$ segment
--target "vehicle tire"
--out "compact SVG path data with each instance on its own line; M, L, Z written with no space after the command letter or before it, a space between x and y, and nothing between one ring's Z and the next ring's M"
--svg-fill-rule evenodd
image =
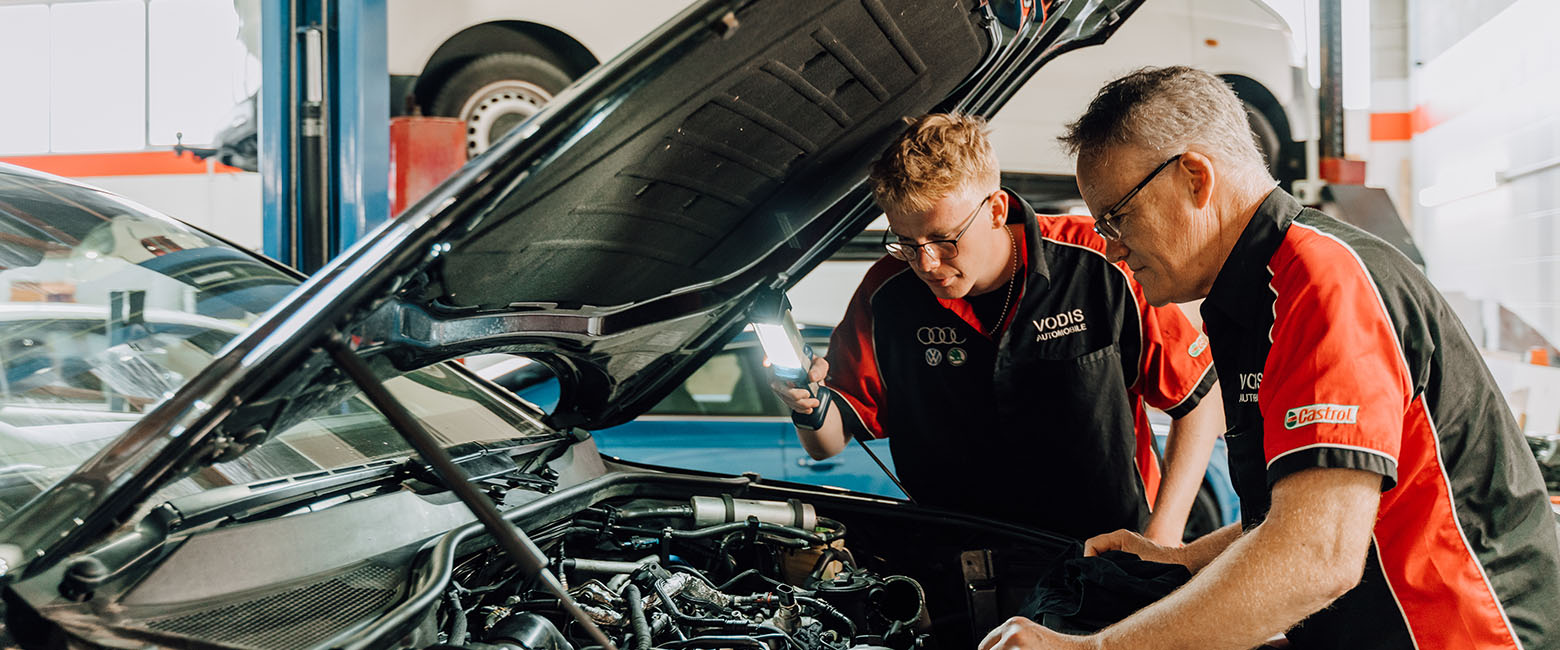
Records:
M1284 180L1290 173L1284 143L1270 119L1257 107L1247 101L1242 100L1255 141L1274 179Z
M437 116L458 117L467 124L466 148L468 158L474 157L489 148L505 134L539 111L542 106L572 81L570 76L554 64L541 57L519 52L503 52L479 57L457 70L437 90L431 103L431 113Z
M1217 501L1209 487L1205 484L1200 489L1189 513L1182 541L1190 542L1222 527L1223 518Z

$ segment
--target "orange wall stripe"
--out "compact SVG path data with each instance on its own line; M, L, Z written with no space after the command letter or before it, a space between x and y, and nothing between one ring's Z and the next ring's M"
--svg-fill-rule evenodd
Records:
M12 164L51 174L72 178L118 176L204 174L208 173L207 162L195 158L191 155L177 155L171 151L145 151L139 152L81 154L61 154L26 156L0 157L0 162ZM211 173L236 173L243 170L213 162Z
M1413 115L1408 112L1383 112L1370 114L1370 135L1372 141L1405 141L1410 140L1414 133L1413 128Z

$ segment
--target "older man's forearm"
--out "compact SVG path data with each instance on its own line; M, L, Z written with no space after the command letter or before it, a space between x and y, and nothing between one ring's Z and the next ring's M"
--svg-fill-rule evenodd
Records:
M1233 542L1228 549L1196 574L1189 583L1166 598L1100 633L1102 647L1138 650L1157 648L1189 648L1242 650L1259 645L1321 609L1357 584L1362 574L1379 498L1380 477L1356 470L1314 469L1291 475L1275 486L1274 504L1266 522Z

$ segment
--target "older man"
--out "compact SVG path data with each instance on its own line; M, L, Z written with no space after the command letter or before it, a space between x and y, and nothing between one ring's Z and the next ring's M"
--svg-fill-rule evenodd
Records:
M827 360L817 360L811 374L839 396L820 414L818 399L783 385L774 388L797 413L799 440L818 459L840 453L853 435L888 437L897 468L910 494L922 503L1086 538L1120 528L1141 530L1166 543L1178 543L1214 442L1223 428L1213 381L1205 342L1176 307L1150 308L1127 269L1108 261L1087 217L1040 217L1015 194L999 187L999 166L980 117L935 113L914 120L872 167L870 180L875 198L888 216L887 255L867 272L831 342ZM1177 417L1169 437L1168 472L1161 483L1144 401Z
M1077 181L1113 257L1130 266L1153 304L1206 299L1201 307L1224 392L1230 462L1245 521L1183 548L1166 548L1124 531L1089 540L1089 550L1123 549L1153 560L1184 564L1196 574L1185 587L1093 637L1064 637L1024 619L1013 619L988 635L981 648L1252 648L1281 633L1299 648L1554 648L1560 645L1560 543L1538 468L1480 355L1444 300L1418 269L1386 242L1301 205L1269 178L1237 98L1221 80L1198 70L1176 67L1138 71L1106 86L1062 140L1078 156Z

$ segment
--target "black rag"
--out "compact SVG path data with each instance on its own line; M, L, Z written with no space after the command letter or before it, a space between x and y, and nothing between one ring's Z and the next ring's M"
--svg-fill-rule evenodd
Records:
M1069 633L1091 633L1104 628L1161 599L1188 581L1192 574L1182 565L1146 561L1133 554L1121 551L1108 551L1092 557L1082 557L1082 544L1077 544L1060 556L1037 585L1021 611L1022 615L1058 632Z

